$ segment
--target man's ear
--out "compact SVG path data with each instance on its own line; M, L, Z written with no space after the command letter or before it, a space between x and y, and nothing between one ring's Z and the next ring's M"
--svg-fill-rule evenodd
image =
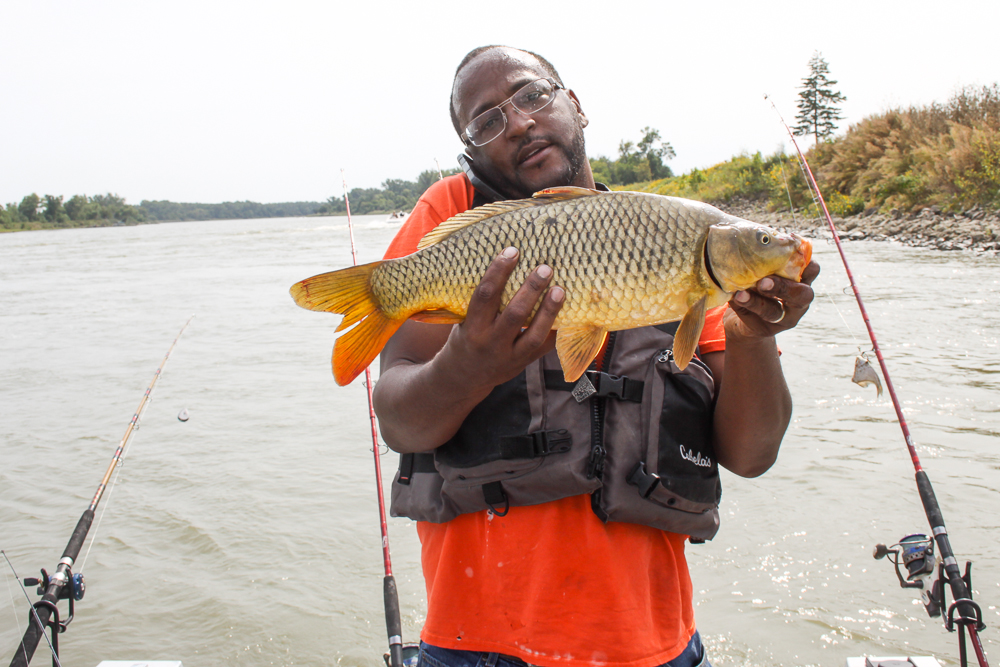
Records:
M567 89L567 95L569 96L575 107L580 120L581 127L585 127L590 123L583 111L580 102L573 90Z

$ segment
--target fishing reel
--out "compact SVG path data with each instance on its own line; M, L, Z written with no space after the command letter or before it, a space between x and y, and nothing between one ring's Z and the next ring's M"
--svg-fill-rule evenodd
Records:
M70 570L66 570L69 575L67 585L60 588L59 599L68 599L78 601L82 600L85 594L86 586L84 575L80 573L73 574ZM57 578L67 579L66 575L58 572L54 575L50 576L46 570L41 568L41 578L24 578L24 586L38 586L36 591L38 595L43 595L48 587L52 579Z
M883 544L877 544L872 555L875 559L880 560L891 554L891 559L901 588L916 588L921 590L921 598L929 617L940 617L944 603L941 576L934 577L938 570L939 561L934 550L934 540L923 534L912 534L904 537L897 543L889 547ZM907 571L905 579L902 567Z

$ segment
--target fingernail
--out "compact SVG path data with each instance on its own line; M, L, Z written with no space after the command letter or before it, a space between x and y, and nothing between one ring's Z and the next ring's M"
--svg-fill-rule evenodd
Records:
M515 258L518 254L518 250L513 247L507 247L501 254L504 258L511 259Z
M747 303L750 299L750 295L745 291L738 291L734 296L734 300L740 303Z
M557 286L550 289L549 292L550 297L554 302L559 303L563 301L565 297L565 293L562 288Z
M536 270L538 276L544 279L548 279L552 274L552 270L549 266L545 265L539 265Z
M765 278L760 280L758 284L758 289L766 291L771 290L774 286L774 281L769 278Z

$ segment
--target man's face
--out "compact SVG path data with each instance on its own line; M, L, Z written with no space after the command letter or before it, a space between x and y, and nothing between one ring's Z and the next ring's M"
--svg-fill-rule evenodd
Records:
M525 198L537 191L550 187L570 185L593 188L593 181L586 156L579 105L569 91L559 90L549 106L529 116L523 115L508 104L502 107L508 121L504 133L483 147L468 146L467 151L473 158L476 172L506 195L513 198ZM464 129L471 120L484 111L503 102L524 85L546 75L532 56L516 50L494 49L480 55L461 70L455 82L454 102L460 128Z

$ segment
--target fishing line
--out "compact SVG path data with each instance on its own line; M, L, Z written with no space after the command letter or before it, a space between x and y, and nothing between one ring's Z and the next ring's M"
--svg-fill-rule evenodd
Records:
M83 573L90 552L96 540L97 534L104 516L110 504L114 489L120 477L124 461L124 458L127 454L128 449L122 454L122 458L118 463L115 474L107 491L107 500L103 507L91 534L87 550L81 562L79 573Z
M792 199L785 172L783 167L784 159L779 159L779 167L781 172L784 185L788 199L793 222L793 224L797 226L797 222L796 211Z
M376 481L384 566L383 592L385 613L389 647L389 667L402 667L403 651L401 623L397 588L392 571L380 460L380 450L376 416L373 406L370 366L366 366L364 383L367 395ZM342 182L347 216L353 265L357 266L357 255L346 180L343 169L341 169Z
M786 175L783 168L784 158L779 159L779 166L787 196L794 226L798 225L796 213ZM842 320L849 333L856 344L860 341L850 326L846 318L841 310L834 300L829 292L825 292L825 294ZM800 172L803 167L799 164ZM860 352L860 345L858 345L859 350Z
M133 441L130 438L117 463L115 472L107 491L107 499L94 527L90 535L90 539L88 547L78 571L82 574L88 558L97 536L103 517L110 506L113 493L115 487L120 478L124 463ZM137 431L141 429L142 418L147 407L154 401L151 395L142 407L138 419L135 424L133 431Z
M19 618L16 609L16 604L10 584L10 580L7 580L7 584L8 592L11 603L11 611L15 618L15 627L19 634L21 631ZM18 580L16 572L11 568L13 575L20 585L20 580Z
M765 95L791 139L806 180L828 224L863 318L901 429L915 470L915 478L919 495L935 541L938 545L942 561L940 581L946 579L952 591L953 602L948 608L945 617L945 628L953 632L957 624L959 632L960 663L964 666L967 660L963 632L967 631L981 667L989 667L978 633L986 627L982 620L982 612L978 604L972 600L971 583L971 563L967 562L965 576L962 575L952 548L941 510L929 478L922 466L911 434L857 284L852 273L837 230L812 171L791 130L772 101ZM938 600L944 603L944 593L942 587ZM901 584L903 580L897 569ZM876 558L880 557L876 547ZM958 618L953 618L957 610Z
M36 608L32 605L30 597L23 585L19 576L4 550L0 550L0 554L2 554L20 586L23 593L28 602L32 615L40 627L44 626L37 612ZM58 655L49 638L45 633L41 633L45 638L51 652L53 661L57 667L61 667ZM23 642L20 647L24 654L26 663L31 659ZM13 604L13 595L12 597L12 606Z

